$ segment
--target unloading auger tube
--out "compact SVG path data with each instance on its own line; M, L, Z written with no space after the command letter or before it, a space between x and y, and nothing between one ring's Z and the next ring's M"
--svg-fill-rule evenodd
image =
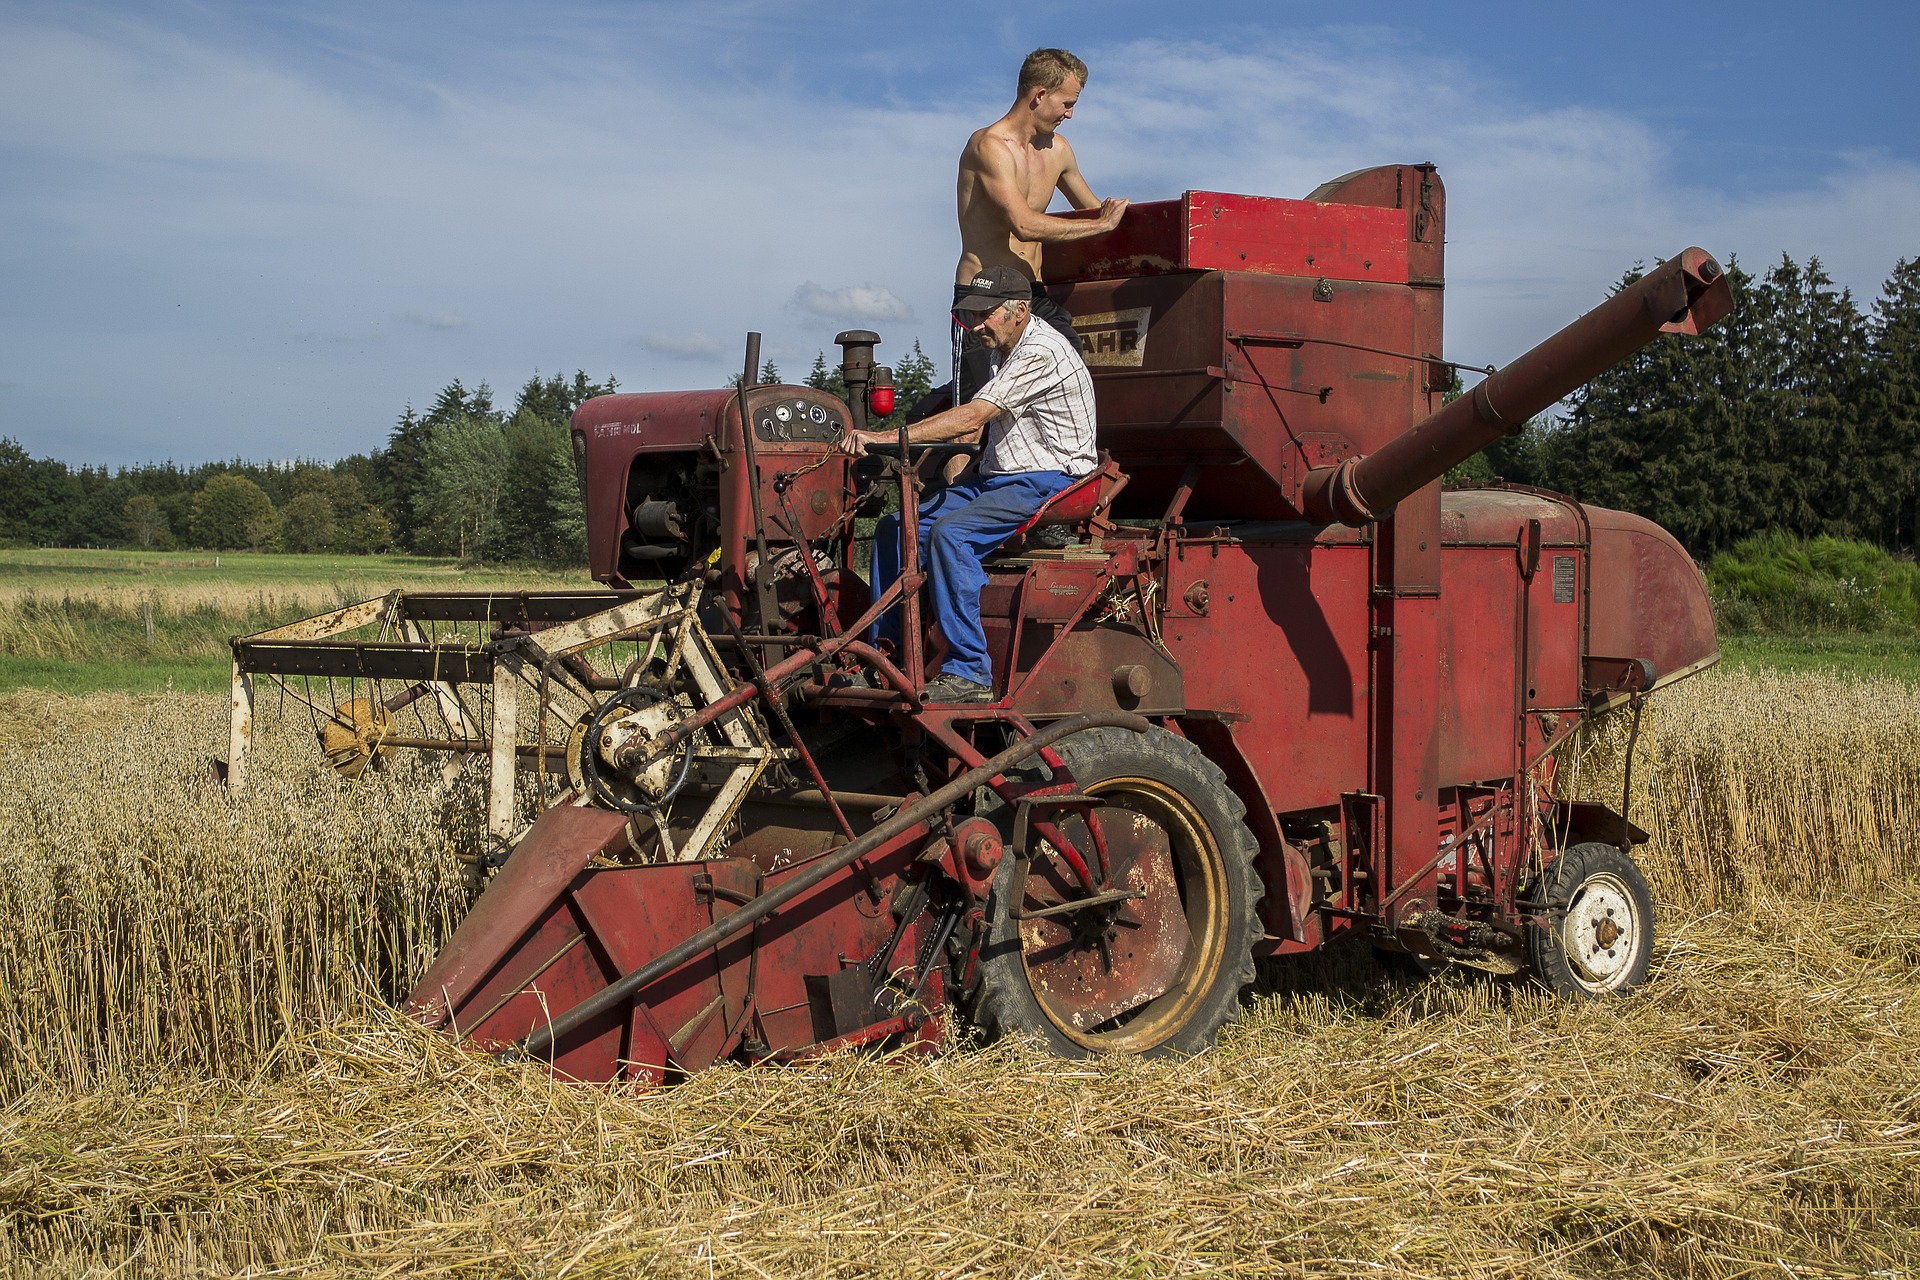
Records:
M1094 728L1113 727L1144 734L1151 726L1145 718L1128 712L1108 711L1065 718L1011 746L899 812L835 852L815 860L807 869L758 897L547 1022L503 1055L547 1056L558 1039L634 996L637 992L707 950L772 915L778 909L877 848L903 834L1031 756L1069 736Z
M1728 313L1732 305L1731 292L1720 264L1703 249L1691 246L1542 342L1400 436L1370 454L1307 472L1302 489L1308 519L1359 527L1388 517L1394 505L1501 437L1517 433L1531 417L1639 351L1663 333L1699 334Z

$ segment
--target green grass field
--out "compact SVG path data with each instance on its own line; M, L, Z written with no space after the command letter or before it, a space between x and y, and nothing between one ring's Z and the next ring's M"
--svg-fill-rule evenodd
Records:
M56 550L0 550L0 692L31 688L69 694L97 692L217 692L228 685L227 639L391 590L573 589L594 586L584 571L561 575L526 569L472 568L447 560L413 556L310 556L244 553L167 553ZM1801 635L1737 634L1722 637L1727 666L1747 670L1889 676L1920 684L1920 635L1825 633ZM154 614L154 639L148 642L143 604Z
M47 549L0 551L0 691L34 688L74 695L109 690L143 693L166 691L213 692L225 688L229 677L228 639L392 590L575 589L594 585L583 571L561 574L529 569L471 568L449 560L412 556L312 556L242 553L177 553ZM149 611L153 622L152 640L146 632Z
M1721 643L1726 666L1753 671L1770 671L1786 673L1817 672L1859 676L1886 676L1920 684L1920 635L1822 633L1807 635L1723 635Z

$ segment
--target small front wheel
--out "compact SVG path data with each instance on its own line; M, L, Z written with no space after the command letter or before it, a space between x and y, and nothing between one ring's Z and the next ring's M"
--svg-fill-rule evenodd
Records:
M1649 970L1654 934L1654 911L1651 893L1643 873L1628 855L1616 847L1600 843L1584 843L1570 847L1545 868L1537 895L1546 905L1549 923L1528 929L1529 948L1534 974L1546 985L1562 995L1591 998L1623 994L1643 983Z

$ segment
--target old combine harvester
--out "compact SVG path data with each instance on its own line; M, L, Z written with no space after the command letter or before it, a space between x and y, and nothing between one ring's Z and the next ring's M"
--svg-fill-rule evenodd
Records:
M834 442L891 399L868 332L841 335L848 400L798 386L602 396L572 421L598 592L490 596L398 593L236 642L232 782L243 784L256 674L303 682L328 757L349 774L404 748L487 757L498 872L406 1004L416 1017L474 1046L534 1055L571 1078L662 1080L725 1060L787 1060L847 1045L928 1043L955 1013L990 1036L1031 1032L1063 1055L1198 1051L1233 1017L1256 958L1305 953L1356 932L1390 951L1537 977L1574 997L1625 992L1645 977L1654 929L1646 883L1626 851L1645 836L1615 812L1555 792L1555 753L1578 727L1718 658L1702 578L1676 540L1646 520L1518 486L1440 493L1443 472L1665 332L1698 333L1731 305L1719 264L1689 248L1443 408L1443 186L1429 165L1353 173L1297 201L1199 193L1135 208L1115 233L1049 249L1045 275L1078 327L1097 390L1103 467L1035 517L1075 535L1063 550L1015 540L993 557L982 603L998 702L955 706L921 701L929 666L914 553L897 588L870 599L855 524L888 489L913 501L923 458L851 460ZM868 641L872 620L897 602L914 641L896 653Z

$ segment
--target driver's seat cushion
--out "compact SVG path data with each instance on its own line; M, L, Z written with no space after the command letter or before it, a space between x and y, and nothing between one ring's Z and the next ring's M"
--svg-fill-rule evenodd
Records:
M1119 468L1107 451L1102 450L1095 470L1051 497L1008 538L1002 552L1018 549L1034 529L1050 526L1068 526L1082 538L1102 538L1111 533L1114 527L1110 514L1111 503L1128 482L1128 478Z

